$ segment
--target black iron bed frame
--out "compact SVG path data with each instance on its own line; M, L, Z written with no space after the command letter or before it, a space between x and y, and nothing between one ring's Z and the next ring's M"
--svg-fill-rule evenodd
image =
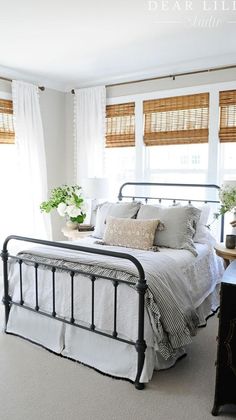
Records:
M110 251L81 246L31 238L14 235L10 235L5 239L1 255L3 263L4 293L3 302L5 306L5 330L6 332L9 313L12 305L20 306L25 309L73 326L84 329L103 336L135 346L137 353L137 371L136 378L134 383L136 388L140 390L144 388L144 384L140 382L141 373L144 365L145 357L146 343L144 337L145 294L148 287L146 283L145 274L141 263L134 257L126 253ZM101 275L95 275L79 270L60 267L60 271L64 271L69 272L70 278L70 319L66 319L57 315L56 310L55 287L56 289L56 273L58 268L52 264L40 263L34 263L35 303L35 307L26 306L24 302L23 287L22 264L32 262L26 258L9 254L8 249L8 243L13 240L34 243L47 246L100 255L105 255L109 257L122 258L131 261L137 269L138 279L135 287L139 296L138 307L138 336L136 342L120 337L117 330L117 288L120 283L130 284L130 282ZM114 308L113 319L113 332L110 334L104 331L97 329L94 322L94 294L95 282L98 277L112 282L114 287L113 304ZM74 278L76 274L82 274L90 278L91 282L91 322L89 326L76 322L74 318ZM158 200L159 203L163 201L184 201L190 204L193 202L208 203L214 203L218 204L220 200L196 199L187 200L189 199L151 197L139 195L123 195L123 190L126 186L143 187L174 187L205 188L219 190L219 186L212 184L186 184L164 183L134 182L127 182L120 187L118 198L120 202L122 199L144 200L146 204L149 200ZM41 265L51 270L52 276L52 312L49 313L40 309L38 299L38 270ZM9 293L8 263L9 259L14 260L19 264L19 280L20 302L13 301ZM221 228L220 239L223 240L224 218L222 215L221 222Z

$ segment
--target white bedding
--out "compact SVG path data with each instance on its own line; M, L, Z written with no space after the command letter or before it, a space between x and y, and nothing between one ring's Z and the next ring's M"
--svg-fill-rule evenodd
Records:
M136 351L133 346L115 341L44 317L15 306L11 310L7 330L36 342L56 352L80 361L112 375L135 380L137 362ZM190 292L191 297L195 310L199 307L206 297L210 295L221 278L223 267L220 259L215 256L213 250L206 245L196 244L199 257L194 257L189 251L183 250L161 249L159 253L152 253L152 258L159 258L159 265L166 271L166 262L174 262L168 268L168 273L173 277L172 287L176 287L175 281L182 285L182 290L186 287ZM117 330L124 336L136 341L137 337L138 314L137 307L138 298L137 293L133 288L119 284L118 289L118 317ZM146 358L141 381L146 382L151 379L154 368L163 368L168 367L174 363L177 357L183 353L183 349L180 345L167 360L161 356L158 339L152 320L146 312L145 321L145 339L147 343ZM95 291L95 323L97 327L112 332L113 324L113 301L112 297L113 287L108 280L98 280ZM78 290L75 286L75 318L88 323L91 316L91 283L86 277L86 281L81 281ZM70 317L69 294L69 275L65 281L65 273L57 273L56 284L56 313L63 313L66 317ZM43 277L39 274L39 306L47 311L51 311L51 274L43 270ZM34 293L34 283L31 287L33 267L28 265L25 269L23 289L25 303L31 305L35 298ZM19 286L17 286L17 269L12 269L10 287L10 293L15 301L19 300ZM151 269L147 257L148 251L138 251L134 254L139 259L142 253L142 263L146 272ZM77 243L86 246L92 246L95 240L94 238L85 238ZM125 248L119 248L120 252L130 252ZM130 262L126 262L132 272ZM58 250L61 255L64 251ZM97 260L97 256L93 257Z
M198 308L210 293L215 289L216 285L221 279L223 271L223 266L222 259L217 257L213 248L206 244L195 243L196 251L197 249L198 256L194 257L191 253L186 250L181 250L166 248L160 248L160 252L163 252L172 258L184 274L184 278L188 285L188 289L191 295L193 303L195 308Z

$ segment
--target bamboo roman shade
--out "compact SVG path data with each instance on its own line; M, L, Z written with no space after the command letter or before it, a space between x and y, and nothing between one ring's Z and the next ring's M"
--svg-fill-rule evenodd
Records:
M146 146L159 145L184 144L195 143L203 143L208 142L208 130L209 108L209 93L203 93L191 95L165 98L153 100L148 100L144 101L144 116L145 120L144 131L144 142Z
M228 91L224 91L220 92L220 127L219 136L221 142L236 142L236 90L230 90Z
M13 144L15 141L15 136L13 122L13 102L10 100L0 99L0 144Z
M106 106L106 147L126 147L135 146L135 103L129 103L110 105Z

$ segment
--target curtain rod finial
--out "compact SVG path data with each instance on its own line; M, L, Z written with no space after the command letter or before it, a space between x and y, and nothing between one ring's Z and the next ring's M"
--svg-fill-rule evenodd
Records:
M45 89L45 87L43 86L39 86L39 89L42 91L46 90Z
M73 88L71 91L72 94L75 94L75 90Z

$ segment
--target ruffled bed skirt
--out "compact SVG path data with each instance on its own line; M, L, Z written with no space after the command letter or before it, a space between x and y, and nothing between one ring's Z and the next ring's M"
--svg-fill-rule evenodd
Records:
M137 368L137 353L134 346L107 338L73 326L68 325L33 312L31 312L14 305L11 309L7 329L7 333L14 334L20 336L46 348L58 354L80 362L97 370L114 377L123 378L133 381L135 380ZM179 358L185 354L186 350L182 347L176 351L175 356L165 360L158 351L155 351L153 347L148 346L146 352L145 363L141 378L141 382L150 382L154 370L160 370L169 368L174 365ZM197 309L201 326L205 325L207 318L215 312L219 305L219 286L214 290Z

